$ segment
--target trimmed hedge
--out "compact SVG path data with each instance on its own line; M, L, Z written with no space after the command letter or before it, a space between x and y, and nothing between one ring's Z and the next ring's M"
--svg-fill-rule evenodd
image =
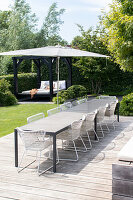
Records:
M122 101L120 103L120 115L129 116L133 116L133 93L131 93L123 97Z
M21 93L22 91L29 90L35 88L37 88L37 74L35 73L21 73L23 74L18 74L18 92ZM7 75L3 76L0 76L0 79L4 79L3 78L9 82L10 84L10 88L9 88L12 93L14 93L14 75Z
M120 70L115 70L117 71L113 71L105 75L105 79L104 80L102 79L101 89L100 94L117 95L126 95L132 92L133 92L133 73L125 72L124 72ZM37 74L35 73L20 73L22 74L18 74L18 92L21 93L22 91L29 90L35 88L37 88ZM73 66L72 69L72 79L73 85L79 85L79 84L85 87L87 91L88 94L92 94L92 87L91 83L90 78L86 79L84 77L79 70L79 69ZM67 80L68 75L68 71L66 66L61 63L63 65L60 65L60 80ZM11 92L14 93L14 83L13 76L15 75L6 75L4 76L0 76L0 79L4 78L4 79L8 80L11 85L10 88ZM43 66L41 72L41 80L49 80L49 75L48 68L45 66ZM55 72L55 67L53 67L53 80L55 80L57 79L57 75ZM100 76L100 72L97 76L99 77ZM91 78L91 73L90 76Z

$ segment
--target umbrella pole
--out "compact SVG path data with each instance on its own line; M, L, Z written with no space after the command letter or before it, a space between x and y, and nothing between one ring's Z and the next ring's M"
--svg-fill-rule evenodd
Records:
M59 88L59 65L60 57L57 57L57 107L59 107L59 94L58 96Z

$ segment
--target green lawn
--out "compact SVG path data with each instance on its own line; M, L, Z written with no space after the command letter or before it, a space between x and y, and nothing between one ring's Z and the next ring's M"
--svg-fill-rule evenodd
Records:
M44 112L45 116L47 116L47 110L51 109L57 106L54 104L22 104L24 105L19 105L4 107L0 107L0 137L1 137L8 134L13 132L14 130L14 128L19 127L27 123L27 117L28 117L35 114L42 112Z

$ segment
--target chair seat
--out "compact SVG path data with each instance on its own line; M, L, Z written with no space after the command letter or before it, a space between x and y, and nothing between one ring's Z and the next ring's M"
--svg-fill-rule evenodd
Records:
M64 131L57 135L57 139L65 140L69 140L70 138L70 129L66 129L68 130Z
M46 140L45 138L45 142L43 141L37 141L33 143L28 147L27 146L26 150L37 151L42 151L43 150L51 145L52 145L52 141L48 140L50 139L48 137Z
M116 120L115 116L109 116L111 117L105 116L104 119L105 124L107 122L108 123L112 123L116 121Z

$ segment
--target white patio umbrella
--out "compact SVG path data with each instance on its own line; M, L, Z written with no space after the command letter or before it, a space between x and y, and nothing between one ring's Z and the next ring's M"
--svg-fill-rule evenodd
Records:
M57 87L57 106L58 104L58 100L59 82L59 61L60 57L101 57L106 58L110 56L108 56L96 53L85 51L77 49L76 49L69 47L65 47L58 45L56 46L49 46L38 48L28 49L12 51L0 53L1 57L2 55L21 56L40 56L51 57L55 57L57 58L58 68Z

